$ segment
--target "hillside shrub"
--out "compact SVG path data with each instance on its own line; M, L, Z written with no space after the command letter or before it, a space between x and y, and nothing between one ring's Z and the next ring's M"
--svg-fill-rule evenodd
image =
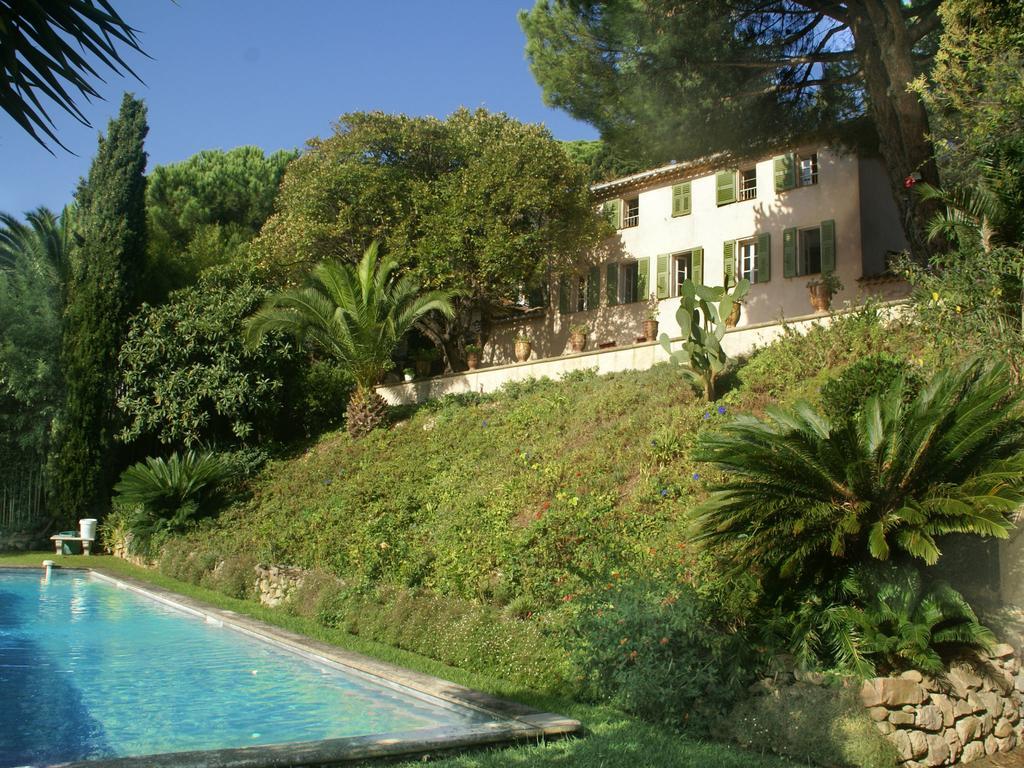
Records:
M750 678L756 661L750 653L748 639L740 632L729 629L715 620L715 607L703 601L690 585L679 584L667 589L665 585L646 581L617 580L595 594L584 598L578 606L571 651L575 667L587 694L648 718L698 730L709 727L713 720L727 711Z
M149 544L155 545L168 535L183 532L202 516L212 514L218 502L219 487L230 477L230 469L218 455L206 452L189 451L180 456L175 452L167 459L151 457L126 469L114 489L117 503L131 511L127 524L143 552Z
M889 353L882 352L858 359L848 366L836 377L825 382L821 389L822 408L825 414L834 422L849 418L859 412L868 398L874 395L880 395L902 378L907 398L913 397L921 387L921 377L907 361Z
M554 632L538 621L469 601L443 597L426 591L380 586L361 590L324 571L312 571L303 581L286 604L286 609L293 613L365 638L418 653L461 668L497 675L508 681L536 690L564 690L568 674L567 660Z
M877 729L852 689L799 683L791 686L773 688L753 697L745 697L724 721L725 734L746 748L760 753L771 752L817 766L861 768L892 768L902 760L894 745Z

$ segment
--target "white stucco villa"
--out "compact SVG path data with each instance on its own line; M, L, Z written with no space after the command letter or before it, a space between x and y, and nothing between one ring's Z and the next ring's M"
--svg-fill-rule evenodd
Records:
M831 270L845 286L834 298L835 305L862 300L868 293L891 299L906 292L906 286L885 276L888 257L905 249L906 243L881 161L823 147L805 147L792 152L725 165L721 157L669 165L593 186L592 191L618 231L574 276L552 279L549 305L497 326L483 352L485 364L512 362L515 335L525 332L531 337L535 357L558 356L567 351L570 325L586 325L590 331L588 347L637 343L653 292L662 331L674 335L680 282L688 278L711 286L746 277L752 284L737 327L811 314L807 284Z
M886 272L889 258L907 248L898 214L881 161L822 146L804 146L792 151L741 161L722 156L664 166L593 186L593 195L617 231L572 274L551 277L545 295L496 324L482 352L480 369L378 388L391 403L420 402L449 393L493 391L510 380L544 376L555 378L568 371L591 367L603 372L648 367L668 357L660 345L644 340L643 322L653 307L662 332L676 338L679 285L686 278L711 286L746 277L752 282L736 327L722 341L730 355L744 354L780 335L782 319L800 329L823 319L810 305L808 284L831 271L844 286L833 298L834 309L861 302L870 295L887 301L907 296L907 285ZM570 327L583 325L589 329L586 352L572 354L569 343ZM523 333L529 337L533 348L528 363L515 363L515 338Z

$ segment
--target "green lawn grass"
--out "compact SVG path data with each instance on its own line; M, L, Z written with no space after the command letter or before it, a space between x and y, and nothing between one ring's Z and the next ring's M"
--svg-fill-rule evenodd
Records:
M0 566L41 566L43 559L53 559L62 567L91 567L109 574L132 577L224 609L235 611L343 648L500 696L511 698L542 710L556 712L580 720L587 728L587 736L525 746L474 752L433 760L431 764L462 768L489 768L493 766L573 766L601 768L685 768L689 766L708 768L790 768L801 764L770 756L762 756L723 744L697 741L665 728L638 720L610 707L588 705L561 698L536 694L497 678L452 667L419 655L324 627L314 622L248 601L235 599L201 587L178 581L109 556L55 556L47 551L15 555L0 555ZM421 765L420 760L405 765Z

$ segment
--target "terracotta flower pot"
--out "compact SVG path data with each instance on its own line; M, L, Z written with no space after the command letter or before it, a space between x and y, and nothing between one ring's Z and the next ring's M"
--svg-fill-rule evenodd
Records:
M570 333L569 340L570 348L572 352L576 353L584 351L586 345L587 335L584 333Z
M480 358L479 353L473 352L467 354L467 363L469 370L475 370L479 368Z
M514 350L517 362L525 362L529 359L532 349L531 341L526 340L516 340Z
M648 319L643 322L644 335L647 341L656 341L658 333L659 323L657 320Z
M811 305L816 312L826 312L830 309L832 294L825 285L813 282L808 284L808 287Z

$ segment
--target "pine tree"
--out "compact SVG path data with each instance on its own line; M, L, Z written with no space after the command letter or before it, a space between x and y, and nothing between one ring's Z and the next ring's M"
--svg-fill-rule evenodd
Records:
M70 517L95 517L103 513L109 501L114 469L115 395L117 358L131 312L135 309L139 278L144 265L146 236L144 199L146 155L142 147L148 130L144 103L125 93L118 118L110 122L106 138L102 136L87 179L81 182L76 193L76 222L67 287L62 356L67 395L64 418L53 468L55 510Z

